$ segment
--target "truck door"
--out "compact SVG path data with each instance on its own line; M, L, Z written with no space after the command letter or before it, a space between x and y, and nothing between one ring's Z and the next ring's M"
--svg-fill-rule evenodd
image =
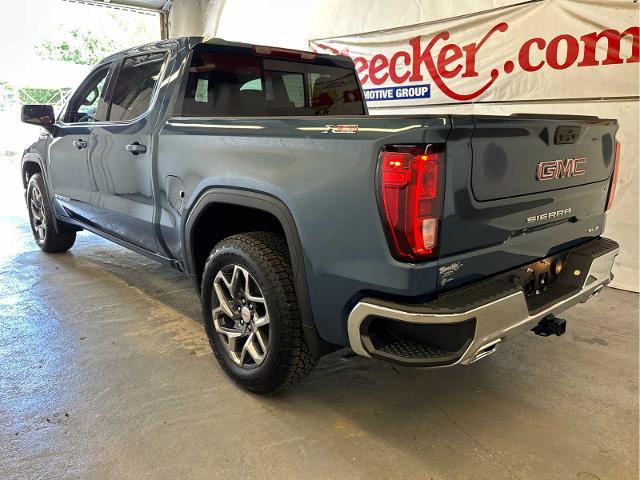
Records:
M93 212L102 230L154 253L159 253L153 224L155 213L152 162L154 152L152 142L155 123L152 109L163 70L163 65L167 54L163 50L127 57L122 60L115 74L115 82L109 96L110 103L107 122L93 129L90 138L91 149L89 162L92 175L96 183L96 192L93 199Z
M64 210L66 214L92 224L92 213L91 200L93 184L88 163L90 135L96 122L105 121L107 113L107 104L104 98L111 65L105 64L94 69L73 95L57 124L59 128L49 147L49 178L55 203Z

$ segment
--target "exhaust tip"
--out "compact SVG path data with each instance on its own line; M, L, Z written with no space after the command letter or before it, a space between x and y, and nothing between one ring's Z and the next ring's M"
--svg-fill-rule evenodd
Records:
M469 363L473 363L479 360L492 354L496 351L497 346L503 339L498 339L490 342L486 344L479 348L474 356Z
M594 297L602 291L604 287L604 285L600 285L602 286L597 287L591 294L588 298L587 301Z

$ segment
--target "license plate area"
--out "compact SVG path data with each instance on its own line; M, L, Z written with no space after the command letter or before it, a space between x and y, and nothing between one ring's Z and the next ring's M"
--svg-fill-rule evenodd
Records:
M566 252L551 256L517 269L513 274L511 281L517 285L521 286L527 300L544 293L549 290L556 284L565 265L568 253Z

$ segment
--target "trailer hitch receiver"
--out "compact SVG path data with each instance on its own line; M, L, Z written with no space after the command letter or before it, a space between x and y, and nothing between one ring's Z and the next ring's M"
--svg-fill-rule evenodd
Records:
M549 315L541 320L532 330L536 334L545 337L552 335L561 336L566 332L566 320L558 318L553 315Z

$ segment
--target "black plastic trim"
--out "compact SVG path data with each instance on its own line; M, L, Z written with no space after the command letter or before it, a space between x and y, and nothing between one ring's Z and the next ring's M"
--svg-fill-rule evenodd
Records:
M474 339L476 327L476 318L472 316L463 321L447 324L413 324L390 318L370 316L363 321L360 327L360 332L364 348L371 357L401 365L419 367L431 367L452 365L458 361L465 353ZM409 342L422 345L428 349L438 350L439 354L427 357L414 357L400 356L384 350L380 345L376 346L371 330L372 324L376 319L394 323L399 326L404 326L415 329L431 329L436 328L440 332L434 332L439 339L428 344L422 340L410 338L396 338L400 343ZM443 336L448 338L449 345L442 345ZM464 341L456 340L456 336L464 337Z
M213 187L202 192L184 217L183 236L186 272L191 278L199 294L200 287L196 273L196 269L192 246L192 232L200 215L207 206L214 204L228 204L252 208L272 214L280 223L285 233L290 255L294 277L297 297L301 315L303 329L307 343L313 355L318 357L335 349L335 347L321 339L316 329L311 306L303 255L303 250L295 221L287 206L280 200L266 193L234 188L222 187Z
M168 258L145 249L129 242L117 236L112 235L89 223L78 219L79 218L68 217L63 222L80 227L110 241L126 248L134 252L161 263L170 266L179 270L182 270L178 261L177 260Z

